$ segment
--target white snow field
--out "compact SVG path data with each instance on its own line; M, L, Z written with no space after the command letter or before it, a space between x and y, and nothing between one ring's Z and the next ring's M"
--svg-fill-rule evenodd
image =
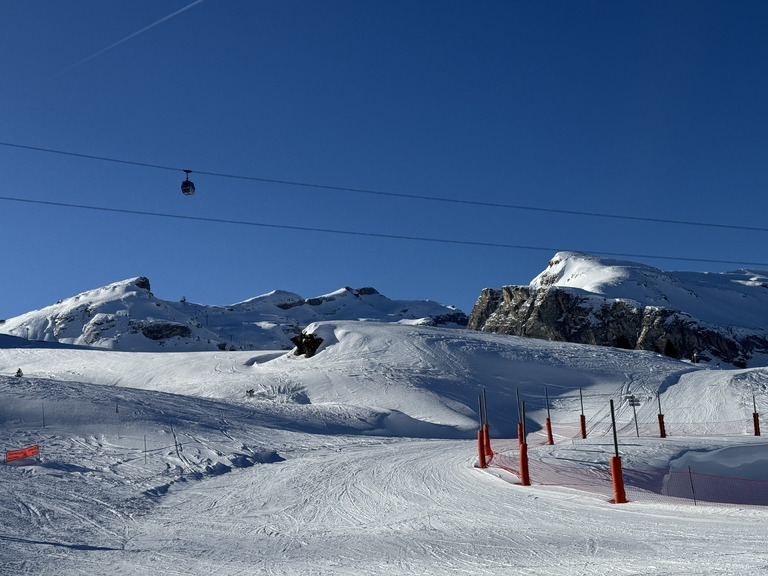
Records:
M620 450L626 467L656 470L687 470L749 479L764 490L768 479L768 443L752 434L753 393L759 410L768 404L768 369L714 370L650 353L531 340L444 328L352 321L316 323L307 329L325 340L312 359L280 351L147 353L53 348L0 348L0 447L10 451L38 444L40 455L0 465L0 573L75 575L402 574L691 575L768 573L768 507L718 504L671 498L614 505L604 494L556 486L520 486L517 477L499 468L479 469L477 463L478 395L486 389L492 435L510 437L517 433L517 392L525 403L530 431L544 423L546 386L558 443L531 450L532 457L566 466L588 477L595 465L606 466L613 453L607 404L613 398L621 425ZM660 438L651 433L658 409L658 392L671 431L677 424L704 435ZM582 391L590 437L576 440L570 433L580 414L579 387ZM636 437L628 395L636 396L640 438Z

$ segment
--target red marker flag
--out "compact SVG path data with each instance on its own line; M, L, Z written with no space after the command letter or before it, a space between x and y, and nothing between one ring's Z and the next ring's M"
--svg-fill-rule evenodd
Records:
M38 445L34 445L21 450L9 451L5 452L6 463L14 460L21 459L37 455L38 453Z

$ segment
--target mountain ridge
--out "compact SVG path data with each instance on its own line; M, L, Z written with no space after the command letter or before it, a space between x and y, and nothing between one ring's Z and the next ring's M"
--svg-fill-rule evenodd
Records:
M575 252L559 252L528 286L513 285L483 290L469 317L468 329L560 341L657 351L683 359L722 361L744 368L748 363L762 365L768 362L768 272L745 269L722 273L664 272L652 266Z
M355 289L347 287L313 298L305 299L293 292L277 290L230 305L205 305L181 301L173 302L156 298L146 277L140 276L117 282L70 297L50 306L9 319L0 324L0 333L33 340L126 351L175 351L255 349L288 350L294 347L290 340L311 323L326 320L362 320L462 327L466 325L467 316L455 308L427 300L391 300L370 287Z

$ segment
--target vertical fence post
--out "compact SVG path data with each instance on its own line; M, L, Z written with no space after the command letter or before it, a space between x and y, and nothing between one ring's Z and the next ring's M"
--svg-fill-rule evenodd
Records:
M587 438L586 425L586 419L584 413L583 400L582 389L580 386L579 390L581 409L580 422L580 426L582 440Z
M546 429L548 442L549 446L554 444L551 424L550 413L549 401L548 396L548 391L545 386L545 394L547 411L546 424Z
M478 432L478 458L479 468L486 468L486 460L484 446L484 434L482 428Z
M627 502L621 465L621 459L619 455L616 425L613 399L611 399L610 404L613 432L615 452L615 456L611 458L610 464L614 491L614 502L618 504Z
M640 438L639 437L639 428L636 411L636 406L638 406L639 402L634 395L629 395L629 402L633 409L633 416L635 424L636 430L636 437Z
M658 417L660 438L666 438L666 430L665 426L664 417L661 406L660 398L660 394L657 393L657 397L658 401L659 409Z
M482 396L478 395L479 419L480 427L478 431L478 460L480 468L486 468L485 443L485 439L483 415L483 409Z
M520 446L520 458L521 486L530 486L529 468L528 463L527 442L525 436L526 436L525 417L525 405L523 401L521 411L522 409L522 443Z
M518 438L518 445L522 447L523 441L523 428L521 412L521 404L520 400L519 389L516 389L517 406L518 416L517 432Z
M485 452L489 459L493 459L493 452L491 448L488 418L487 411L487 405L486 392L483 388L483 401L484 409L485 423L483 427L485 442Z
M754 436L760 436L760 430L759 413L757 412L755 396L753 392L753 416Z
M697 501L695 491L692 472L690 465L688 467L690 486L691 484L692 495L695 507L697 505Z

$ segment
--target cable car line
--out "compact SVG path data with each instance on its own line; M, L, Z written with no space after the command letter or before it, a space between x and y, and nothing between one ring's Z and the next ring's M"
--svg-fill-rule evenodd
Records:
M233 225L239 225L310 232L413 241L472 246L523 250L544 251L552 253L563 251L568 249L550 247L517 245L489 242L473 241L380 233L278 224L175 214L94 206L60 202L26 199L12 197L0 196L0 200L32 204L53 206L143 216L166 218ZM741 261L671 256L666 256L613 252L592 251L583 251L589 253L613 257L685 261L691 262L768 267L768 263L762 262Z
M768 232L768 227L752 226L638 216L542 207L450 198L415 194L400 193L285 180L198 170L194 170L196 174L214 177L244 180L274 184L380 196L484 207L569 215L665 224L692 226L758 232ZM10 143L0 141L0 145L10 147L82 158L178 172L185 170L175 167L106 157Z

